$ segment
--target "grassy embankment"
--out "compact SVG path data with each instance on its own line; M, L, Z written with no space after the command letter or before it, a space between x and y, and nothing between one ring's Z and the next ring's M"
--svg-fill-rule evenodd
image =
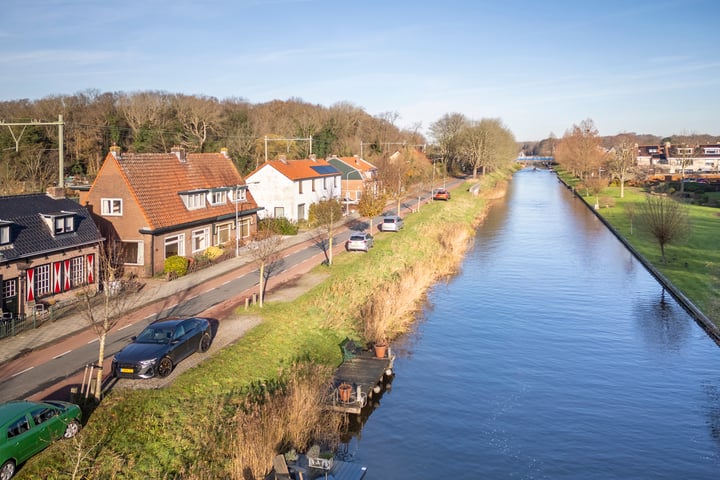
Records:
M688 204L690 227L679 241L666 246L666 263L662 262L659 245L653 237L642 228L640 215L641 207L645 203L646 190L638 187L625 187L624 198L620 198L620 189L615 185L603 190L598 196L600 207L598 211L614 228L621 235L651 264L718 326L720 326L720 305L717 292L720 285L720 209L710 207ZM578 191L589 205L595 205L596 195L586 195L581 187ZM577 179L572 179L561 171L557 171L569 185L578 185Z
M490 198L503 194L511 171L482 177L481 196L473 197L467 191L467 184L455 189L452 201L430 203L405 218L405 230L399 233L378 233L374 247L368 254L345 254L335 257L332 267L316 267L330 273L326 281L292 302L273 304L271 296L263 309L240 314L261 315L263 322L238 341L179 377L170 387L160 390L113 391L92 414L76 442L60 442L28 462L18 478L259 478L263 463L269 468L273 454L279 449L277 434L284 446L307 439L295 440L282 433L266 431L292 427L276 423L271 427L259 423L247 430L248 416L239 417L248 393L261 391L260 386L276 385L284 372L299 362L329 367L328 372L341 363L340 343L346 336L362 341L364 311L382 312L390 321L386 326L390 339L409 329L425 291L439 279L455 272L472 240L475 226L484 218ZM300 396L276 407L283 410L283 421L302 423L306 404L295 404ZM252 452L259 458L250 466L243 450L249 442L261 444L263 439L274 451ZM325 381L329 374L317 373Z

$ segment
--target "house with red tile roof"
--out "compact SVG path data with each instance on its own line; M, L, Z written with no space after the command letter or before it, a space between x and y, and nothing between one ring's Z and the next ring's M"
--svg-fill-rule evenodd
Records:
M108 239L121 242L124 259L124 273L133 273L143 277L150 277L163 272L165 259L175 255L191 258L202 254L208 247L219 246L236 254L238 246L253 235L257 227L257 213L259 208L225 149L218 153L187 153L184 149L176 147L169 153L122 153L118 147L113 147L106 157L96 178L88 192L81 193L81 202L90 208L99 227Z
M96 290L98 273L97 258L103 239L88 210L66 196L64 188L50 187L46 194L40 193L0 197L0 310L3 314L3 321L0 325L0 337L10 335L7 319L29 317L41 312L47 312L47 306L74 299L82 287Z
M308 220L309 206L325 199L335 198L339 200L341 192L341 172L324 159L318 159L314 154L307 159L288 160L284 157L264 163L246 177L248 183L257 202L265 208L259 214L269 217L278 218L283 217L295 222Z
M637 164L642 167L646 167L657 174L663 173L668 174L683 173L717 173L720 169L720 144L682 145L676 145L668 142L663 145L641 145L637 147Z
M340 157L333 155L326 160L341 172L342 183L341 188L341 198L346 207L358 204L363 192L368 185L376 191L377 187L377 176L378 172L377 167L356 155L349 157Z

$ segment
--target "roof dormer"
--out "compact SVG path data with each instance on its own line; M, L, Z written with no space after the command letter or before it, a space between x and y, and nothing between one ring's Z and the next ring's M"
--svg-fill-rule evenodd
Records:
M56 236L75 232L76 228L75 221L75 214L72 212L62 211L54 213L41 214L44 221L50 230L52 235Z
M11 232L12 222L0 220L0 246L9 245L12 241Z

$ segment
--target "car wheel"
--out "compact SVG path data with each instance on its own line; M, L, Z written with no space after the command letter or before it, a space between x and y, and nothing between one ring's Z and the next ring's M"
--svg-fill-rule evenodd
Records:
M198 351L202 353L203 353L207 352L210 347L211 341L211 337L206 331L202 336L199 343L198 347Z
M76 420L74 420L68 424L63 436L65 438L71 438L78 434L81 428L81 424Z
M11 460L7 460L0 468L0 480L8 480L12 478L15 472L15 463Z
M164 357L158 362L157 372L158 376L163 377L167 377L171 373L173 368L173 364L172 360L168 357Z

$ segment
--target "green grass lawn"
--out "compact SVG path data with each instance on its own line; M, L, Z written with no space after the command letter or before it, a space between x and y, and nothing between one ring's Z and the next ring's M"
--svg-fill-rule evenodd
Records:
M681 239L666 246L666 263L662 262L660 248L655 238L642 229L636 213L634 220L630 217L629 212L640 212L640 207L645 201L645 193L643 189L634 187L624 189L624 198L620 198L620 187L608 187L598 197L608 197L614 200L614 206L604 207L601 202L600 214L647 260L664 275L716 324L720 326L720 320L718 308L718 289L720 285L720 209L695 205L688 205L690 226ZM595 196L584 197L587 203L594 205Z

